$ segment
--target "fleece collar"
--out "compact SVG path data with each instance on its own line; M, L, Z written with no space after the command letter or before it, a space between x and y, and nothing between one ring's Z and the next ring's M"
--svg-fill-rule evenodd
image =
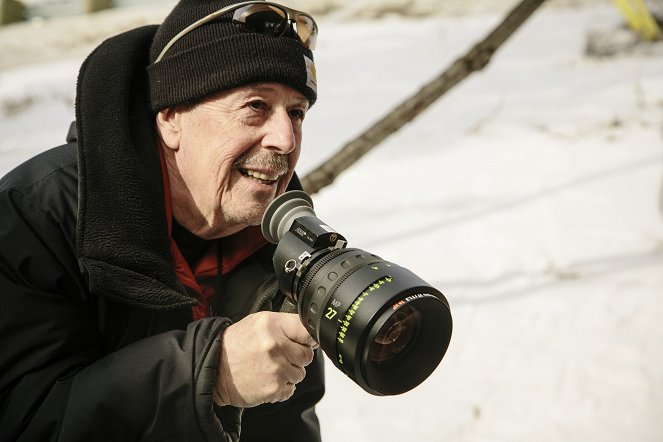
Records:
M90 291L129 304L152 309L168 309L200 305L201 293L196 281L217 275L216 259L210 256L193 269L189 268L171 237L171 215L168 179L156 142L154 127L154 115L150 112L146 71L150 44L158 26L145 26L108 39L92 52L83 64L78 77L76 104L76 126L78 138L79 200L76 245L80 265L86 270ZM241 262L266 244L258 228L249 228L221 241L222 274L228 273Z
M186 293L175 273L170 254L170 242L165 210L161 171L153 126L153 116L147 107L149 102L146 71L150 43L158 26L146 26L119 35L107 40L91 53L81 67L77 86L76 113L78 140L79 187L79 201L76 245L80 264L86 271L90 290L117 300L142 307L167 309L196 305L197 301Z

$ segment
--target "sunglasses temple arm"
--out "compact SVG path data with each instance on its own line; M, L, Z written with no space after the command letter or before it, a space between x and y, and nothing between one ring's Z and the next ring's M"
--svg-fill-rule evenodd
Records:
M243 6L255 3L255 1L248 1L246 2L238 3L221 9L210 14L191 24L181 31L167 43L158 56L154 63L158 63L169 49L182 37L196 28L201 26L215 19L220 16L224 15Z
M181 31L170 40L162 50L154 63L158 63L172 46L182 37L193 30L215 19L232 11L251 4L262 3L269 5L277 6L285 10L288 22L290 23L292 29L297 33L296 24L296 14L298 11L268 1L262 2L258 2L254 1L247 1L228 6L212 13L191 24Z

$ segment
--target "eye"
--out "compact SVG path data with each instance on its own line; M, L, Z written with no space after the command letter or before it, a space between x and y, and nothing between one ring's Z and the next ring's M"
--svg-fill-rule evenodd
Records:
M265 112L269 109L268 105L265 101L261 100L253 100L248 103L249 108L256 111Z
M290 109L289 113L292 119L300 122L304 120L306 112L305 110L301 109Z

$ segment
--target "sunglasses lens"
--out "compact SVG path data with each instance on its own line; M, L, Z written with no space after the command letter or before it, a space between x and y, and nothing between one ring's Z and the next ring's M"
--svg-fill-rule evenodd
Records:
M266 35L279 36L283 34L288 25L288 21L284 11L272 6L266 5L253 4L237 9L233 16L233 23L237 26L245 30Z
M297 32L299 37L303 45L313 51L315 48L317 36L317 27L315 22L310 16L299 13L296 18Z

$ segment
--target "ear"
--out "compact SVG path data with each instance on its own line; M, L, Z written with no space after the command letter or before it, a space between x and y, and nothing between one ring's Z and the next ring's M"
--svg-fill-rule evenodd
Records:
M165 108L158 112L156 116L156 124L159 137L162 141L165 147L173 150L177 150L180 144L181 126L181 114L177 109L171 108Z

